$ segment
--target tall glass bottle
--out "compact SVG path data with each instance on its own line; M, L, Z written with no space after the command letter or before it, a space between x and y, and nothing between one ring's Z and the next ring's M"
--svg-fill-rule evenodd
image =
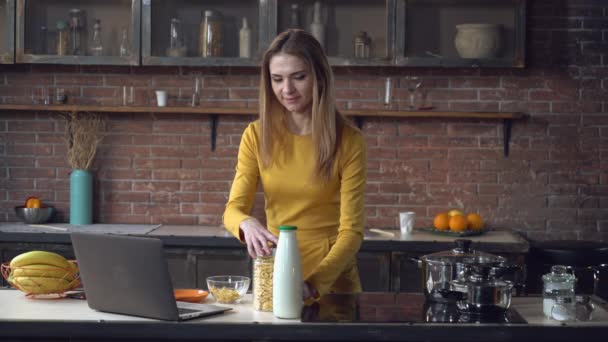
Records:
M279 237L276 251L273 275L273 315L279 318L290 319L300 318L302 306L302 288L303 282L302 277L301 262L296 234L297 227L285 225L279 227Z
M247 18L243 16L242 21L242 26L239 32L239 58L251 58L251 30L248 26Z
M75 55L82 55L84 50L83 45L85 33L84 29L85 25L85 18L84 11L80 9L71 9L69 12L69 24L71 36L70 38L71 48L70 54Z
M93 30L93 35L92 42L90 47L89 52L91 56L102 56L104 53L104 48L102 43L101 34L101 26L100 19L96 19Z
M128 36L128 32L127 28L123 28L121 34L121 40L119 48L119 54L121 57L130 56L131 54L131 45Z
M299 5L295 3L291 4L290 8L289 19L289 27L287 28L295 28L293 29L301 28L300 20Z
M310 32L320 43L321 47L325 48L325 26L322 21L321 10L321 2L317 0L314 4L313 19L312 23L310 25Z

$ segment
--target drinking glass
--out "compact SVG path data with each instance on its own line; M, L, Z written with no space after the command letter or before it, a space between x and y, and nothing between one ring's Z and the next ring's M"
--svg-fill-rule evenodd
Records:
M406 76L405 79L406 86L409 94L409 108L411 109L415 109L415 98L417 90L419 89L422 83L422 81L419 77L415 76Z

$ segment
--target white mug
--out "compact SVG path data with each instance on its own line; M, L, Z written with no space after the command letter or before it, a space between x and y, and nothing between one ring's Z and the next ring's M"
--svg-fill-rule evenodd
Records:
M414 225L415 219L415 212L400 212L399 215L400 229L402 234L408 234L412 233Z
M162 107L168 106L167 105L167 91L163 90L158 90L154 92L156 92L157 102L157 106Z

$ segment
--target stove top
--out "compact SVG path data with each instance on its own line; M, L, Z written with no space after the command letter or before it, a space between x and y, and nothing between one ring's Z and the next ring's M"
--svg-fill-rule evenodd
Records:
M319 301L309 306L304 307L302 313L302 322L324 322L381 323L487 323L510 324L528 324L525 320L513 307L503 313L478 315L462 312L457 309L455 304L437 303L427 302L423 293L370 293L355 294L331 294L323 296Z

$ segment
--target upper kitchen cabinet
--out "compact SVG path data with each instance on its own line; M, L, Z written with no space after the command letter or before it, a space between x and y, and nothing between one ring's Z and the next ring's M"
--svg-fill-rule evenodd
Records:
M316 37L324 48L329 59L330 64L336 66L359 65L391 65L393 61L394 14L395 0L278 0L274 29L277 34L289 28L300 28L306 30Z
M482 67L525 67L525 22L526 0L396 0L396 64L406 66Z
M140 52L141 0L17 0L16 25L17 29L16 48L16 62L21 63L80 64L97 65L139 65Z
M142 51L142 64L147 65L232 66L256 66L261 53L270 40L267 18L270 0L143 0Z
M15 5L14 0L0 0L0 64L9 64L14 62L14 31Z

